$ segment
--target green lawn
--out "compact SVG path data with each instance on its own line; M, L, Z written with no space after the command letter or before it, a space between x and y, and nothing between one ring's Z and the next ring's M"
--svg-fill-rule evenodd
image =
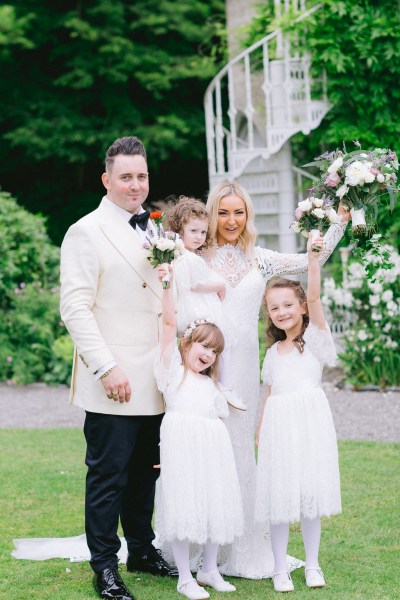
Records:
M59 600L88 600L96 597L91 587L92 574L88 563L70 563L66 560L53 560L41 562L21 561L11 558L12 537L44 537L77 535L83 532L84 462L84 442L82 433L77 430L0 430L1 480L0 508L1 522L0 555L1 559L0 598L10 600L46 599ZM296 598L393 600L400 597L398 586L399 522L398 491L400 487L399 451L400 445L362 442L340 442L343 503L343 515L324 520L320 559L329 585L323 590L307 590L302 569L293 574ZM136 593L138 600L177 599L176 580L126 574L123 566L124 579ZM275 595L270 580L258 581L234 580L238 591L228 598L261 599ZM289 550L291 554L304 558L299 526L295 526L291 533ZM219 594L211 592L211 598L223 597Z

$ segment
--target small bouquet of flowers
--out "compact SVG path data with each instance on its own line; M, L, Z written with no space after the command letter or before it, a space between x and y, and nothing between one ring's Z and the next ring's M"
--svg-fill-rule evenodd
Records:
M301 233L307 238L309 232L313 241L322 233L326 231L332 223L340 223L340 218L333 206L333 201L325 197L319 198L311 196L306 199L299 202L294 214L296 220L291 225L292 229L297 233ZM312 245L313 251L320 251L321 247Z
M154 268L161 264L170 264L176 258L182 254L184 250L184 246L183 242L177 233L170 231L164 231L162 224L166 214L161 211L150 212L150 219L155 223L157 231L157 235L147 239L143 244L143 248L147 251L147 259ZM169 273L162 280L163 289L168 289L170 285Z
M365 235L369 231L374 230L378 209L384 196L389 196L389 207L392 211L400 189L397 183L398 160L395 153L389 149L376 148L365 152L361 151L361 144L356 140L355 145L359 148L355 151L347 152L345 145L343 151L339 150L324 153L314 161L303 166L318 166L321 172L321 179L313 188L336 202L342 201L342 205L350 210L352 218L352 231L355 236Z

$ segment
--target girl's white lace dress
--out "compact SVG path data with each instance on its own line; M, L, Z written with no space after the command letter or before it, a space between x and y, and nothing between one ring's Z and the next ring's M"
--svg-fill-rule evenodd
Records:
M279 343L275 343L267 352L262 369L263 381L271 387L271 394L266 403L260 437L258 453L255 517L259 522L284 523L300 521L301 516L309 519L341 513L340 483L336 434L328 400L321 386L322 364L334 364L336 357L335 347L329 328L322 330L310 322L304 334L305 347L302 354L296 347L287 355L280 355L278 351Z
M156 529L161 543L165 540L184 539L202 544L209 540L213 543L224 544L230 543L243 532L243 515L240 489L230 436L221 417L229 417L226 399L222 392L209 377L188 371L185 376L180 354L175 343L165 351L155 370L157 383L166 403L166 413L162 422L160 438L161 470L158 485L156 521Z
M199 284L208 285L219 281L223 282L223 278L209 268L203 258L192 252L185 250L181 256L174 260L173 264L174 272L174 288L176 293L177 323L178 332L181 336L189 324L192 320L208 318L213 322L220 327L225 337L229 336L229 332L223 312L221 301L216 293L202 293L193 291Z

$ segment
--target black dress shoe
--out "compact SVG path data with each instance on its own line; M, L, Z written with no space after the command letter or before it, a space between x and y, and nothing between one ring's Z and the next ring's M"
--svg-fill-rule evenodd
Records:
M129 572L136 571L145 572L160 576L178 576L178 570L174 567L168 564L162 557L160 550L152 547L146 555L139 557L132 555L129 556L127 562L127 569Z
M125 585L121 577L117 568L109 568L95 574L93 581L94 588L100 597L105 599L124 600L135 600L134 596Z

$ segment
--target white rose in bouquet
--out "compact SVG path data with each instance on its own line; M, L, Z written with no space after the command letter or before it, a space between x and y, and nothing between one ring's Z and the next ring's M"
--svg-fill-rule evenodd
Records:
M298 207L304 212L305 212L309 211L312 207L313 206L311 201L308 199L301 201L298 203Z
M323 219L325 216L325 211L320 208L316 208L310 212L317 217L319 219Z

